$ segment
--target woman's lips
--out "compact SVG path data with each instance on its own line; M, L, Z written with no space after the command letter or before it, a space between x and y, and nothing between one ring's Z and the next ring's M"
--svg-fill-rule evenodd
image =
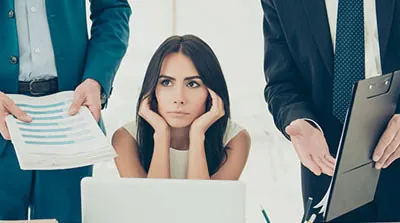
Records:
M175 116L185 116L190 114L185 112L179 111L172 111L170 112L166 112L170 115Z

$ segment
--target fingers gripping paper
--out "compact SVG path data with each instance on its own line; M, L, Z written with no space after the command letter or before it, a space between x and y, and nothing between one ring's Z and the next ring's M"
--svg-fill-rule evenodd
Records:
M93 117L91 113L87 107L82 106L77 114L73 116L68 115L68 111L73 99L73 91L66 91L51 95L40 97L31 97L23 95L8 95L15 103L19 108L32 117L32 122L27 123L17 120L14 116L10 115L6 116L6 121L21 169L27 170L52 169L65 169L79 167L93 164L97 162L111 159L117 156L115 151Z

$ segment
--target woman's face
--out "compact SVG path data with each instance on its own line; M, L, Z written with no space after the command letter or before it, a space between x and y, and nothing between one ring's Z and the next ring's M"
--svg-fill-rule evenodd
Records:
M165 57L161 69L160 75L155 92L158 103L158 112L172 128L182 128L190 126L193 121L206 112L206 102L208 95L208 90L202 81L195 67L190 58L181 53L171 53Z

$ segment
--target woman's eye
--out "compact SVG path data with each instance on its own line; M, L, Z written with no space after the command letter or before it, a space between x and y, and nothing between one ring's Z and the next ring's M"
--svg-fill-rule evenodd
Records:
M161 83L161 85L166 86L170 86L171 85L171 81L166 79L167 80L163 80L159 83Z
M192 88L195 88L200 86L197 82L193 81L192 81L188 83L188 86Z

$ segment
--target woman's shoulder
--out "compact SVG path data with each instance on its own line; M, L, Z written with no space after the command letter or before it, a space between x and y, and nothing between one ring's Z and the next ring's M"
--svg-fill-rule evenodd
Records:
M135 126L136 126L135 122L129 122L119 128L113 133L111 141L114 148L117 152L118 153L123 153L134 148L135 152L137 147L136 138L136 133Z
M128 131L132 137L136 138L137 129L137 125L135 120L133 121L131 121L124 124L121 128L122 128Z
M225 133L223 140L223 143L225 147L235 136L237 136L240 132L245 131L247 130L238 123L230 119L228 119L227 125Z

